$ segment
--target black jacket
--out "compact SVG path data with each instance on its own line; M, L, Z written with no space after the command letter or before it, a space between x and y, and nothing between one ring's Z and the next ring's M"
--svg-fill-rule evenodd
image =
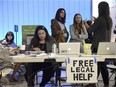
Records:
M46 53L51 53L52 51L52 47L54 43L56 43L55 39L52 37L48 40L50 41L46 41L45 45L46 43ZM33 50L33 47L35 47L33 43L33 39L32 38L31 42L28 47L27 50ZM39 47L39 43L35 46L38 47Z
M98 17L95 21L94 23L89 30L90 33L94 32L93 33L92 48L91 46L92 50L95 49L97 50L95 51L97 51L99 43L100 42L110 42L111 38L111 29L108 29L107 22L106 24L106 19L103 17ZM111 21L112 23L112 20Z

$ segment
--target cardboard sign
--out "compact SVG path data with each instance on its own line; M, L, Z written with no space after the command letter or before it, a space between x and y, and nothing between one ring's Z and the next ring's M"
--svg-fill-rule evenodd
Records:
M66 69L67 79L67 83L97 83L97 62L95 57L85 58L87 57L74 57L72 58L67 58L67 67L66 65L67 69L66 67L67 71Z

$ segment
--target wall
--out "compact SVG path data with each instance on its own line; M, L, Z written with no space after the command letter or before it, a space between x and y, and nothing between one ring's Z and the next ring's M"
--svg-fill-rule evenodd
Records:
M17 35L18 41L18 45L22 44L22 27L20 26L25 25L44 25L48 29L50 34L51 34L50 23L51 19L55 17L56 10L61 7L65 8L67 14L66 21L66 26L69 31L69 25L72 24L73 17L75 13L80 13L82 16L84 21L86 19L91 19L91 0L0 0L0 29L1 33L0 35L0 39L3 39L6 33L6 32L10 30L14 32L14 25L18 25L19 29ZM15 37L15 41L16 43L16 39ZM16 33L15 36L16 38Z

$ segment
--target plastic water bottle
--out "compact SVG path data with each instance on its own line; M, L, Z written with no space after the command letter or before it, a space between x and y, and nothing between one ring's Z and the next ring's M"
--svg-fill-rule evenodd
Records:
M56 54L56 45L55 42L52 46L52 53Z

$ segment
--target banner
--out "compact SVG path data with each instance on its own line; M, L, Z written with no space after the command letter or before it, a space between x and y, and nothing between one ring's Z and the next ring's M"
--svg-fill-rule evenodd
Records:
M97 62L95 57L88 57L90 58L82 57L75 57L71 58L67 58L67 66L66 67L67 71L66 69L67 79L67 83L97 83Z
M25 45L29 45L31 40L33 37L35 30L37 26L38 25L23 25L22 28L22 44Z

